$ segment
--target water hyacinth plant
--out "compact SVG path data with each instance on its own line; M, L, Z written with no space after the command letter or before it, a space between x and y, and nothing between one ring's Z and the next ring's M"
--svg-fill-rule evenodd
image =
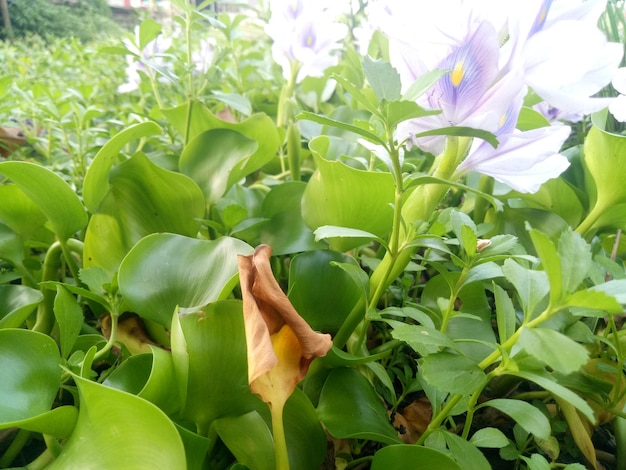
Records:
M174 16L146 17L132 33L93 44L69 41L0 43L6 76L0 78L0 125L22 138L4 146L0 169L0 468L42 469L444 469L626 469L626 389L623 314L626 303L626 246L621 233L626 227L626 142L623 132L623 2L594 0L405 2L393 0L346 2L267 1L217 14L212 1L173 0Z

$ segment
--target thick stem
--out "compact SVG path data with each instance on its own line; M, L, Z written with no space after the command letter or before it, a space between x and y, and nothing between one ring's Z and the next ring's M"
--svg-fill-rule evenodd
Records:
M284 427L283 416L284 403L271 403L270 406L272 422L272 428L274 441L275 459L275 466L276 470L290 470Z

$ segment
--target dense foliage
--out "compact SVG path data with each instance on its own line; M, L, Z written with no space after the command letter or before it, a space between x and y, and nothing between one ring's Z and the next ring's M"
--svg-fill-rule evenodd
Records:
M558 62L571 79L551 89L528 45L516 36L511 15L509 43L535 67L522 84L522 73L502 59L497 29L483 27L431 69L406 83L406 73L423 58L397 41L407 23L397 16L385 30L385 11L372 9L387 2L360 2L342 12L302 2L261 2L260 8L220 14L176 0L179 13L171 22L145 19L134 33L86 45L76 38L32 38L0 44L0 262L0 467L39 469L320 469L626 469L626 392L623 317L626 300L626 186L626 138L620 131L618 100L590 101L621 92L619 82L608 85L622 58L622 2L578 2L585 13L558 23L561 2L536 2L546 33L588 35L575 52L582 65ZM609 77L589 92L587 53ZM569 85L567 97L589 111L548 106ZM446 32L441 17L424 17L422 27L434 24ZM505 105L494 121L473 118ZM594 3L604 32L587 8ZM361 36L376 19L367 42Z
M87 42L108 33L118 32L119 28L111 19L111 12L105 0L79 0L70 4L59 2L55 3L48 0L8 0L8 8L13 36L19 38L37 35L44 38L59 37L74 37ZM0 22L0 39L7 39L7 32ZM0 20L3 15L0 11Z

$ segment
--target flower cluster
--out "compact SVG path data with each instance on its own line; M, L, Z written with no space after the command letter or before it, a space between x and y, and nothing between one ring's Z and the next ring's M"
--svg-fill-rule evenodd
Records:
M272 54L274 61L281 65L284 77L289 80L295 74L298 82L307 76L317 77L321 76L328 67L338 64L338 56L332 53L340 47L340 41L347 36L347 26L336 21L332 10L326 9L320 2L306 2L302 0L291 1L287 0L272 0L271 5L272 14L266 29L267 34L273 39Z

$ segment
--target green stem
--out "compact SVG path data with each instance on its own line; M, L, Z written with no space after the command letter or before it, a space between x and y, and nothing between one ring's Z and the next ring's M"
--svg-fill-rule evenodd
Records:
M490 204L485 198L481 197L476 197L473 214L473 219L476 224L479 224L485 221L485 217L489 208ZM493 178L486 175L481 175L479 181L478 186L478 190L484 193L491 195L493 192L495 182Z
M276 470L290 470L284 427L283 416L284 403L276 404L272 403L270 406L272 422L272 428L274 440L275 460L275 466Z
M9 446L4 453L0 458L0 468L8 468L16 457L21 451L30 438L31 432L23 429L20 429Z
M61 254L68 264L77 284L80 284L78 273L78 269L71 253L74 252L82 255L83 244L78 240L70 239L62 243L58 241L52 244L49 248L44 259L42 274L42 281L58 280L59 276L58 272L61 266ZM56 291L48 288L42 288L43 300L39 305L37 315L37 320L32 330L48 334L52 330L55 321L54 310L54 300L56 295Z

